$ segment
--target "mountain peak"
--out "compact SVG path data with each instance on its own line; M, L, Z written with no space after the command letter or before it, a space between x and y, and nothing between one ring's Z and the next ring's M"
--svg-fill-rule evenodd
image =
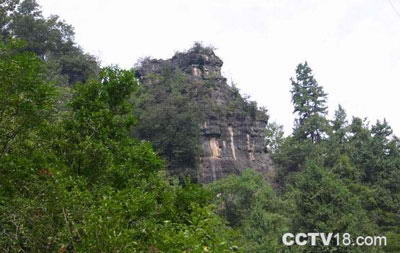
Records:
M172 57L171 62L175 65L196 77L209 78L221 78L221 68L224 62L214 53L214 49L210 47L203 47L200 43L196 43L192 48L185 52L178 52Z

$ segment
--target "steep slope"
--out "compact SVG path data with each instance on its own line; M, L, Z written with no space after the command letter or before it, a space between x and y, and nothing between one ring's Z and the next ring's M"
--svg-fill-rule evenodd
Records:
M171 59L165 60L146 59L142 61L137 69L137 75L147 93L155 93L154 87L165 90L167 94L175 94L174 88L165 84L166 82L165 75L174 75L180 77L178 86L179 95L186 98L186 104L190 104L196 117L193 121L198 125L197 134L199 149L196 155L196 166L169 167L173 174L178 174L182 171L190 171L189 175L193 176L200 182L204 183L211 182L231 174L236 174L247 168L252 168L266 175L272 170L271 160L264 146L265 133L264 132L268 119L266 111L258 108L256 102L251 102L241 96L236 88L228 85L226 79L221 74L222 60L216 56L213 50L197 44L186 52L177 53ZM151 106L156 107L162 106L163 96L158 96ZM156 143L158 142L148 135L138 136Z

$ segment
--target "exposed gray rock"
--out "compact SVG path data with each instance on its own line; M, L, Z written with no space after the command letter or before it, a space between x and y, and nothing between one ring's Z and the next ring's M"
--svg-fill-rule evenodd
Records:
M189 82L200 82L210 90L205 97L195 98L199 107L204 111L204 116L201 120L200 133L201 152L199 156L199 165L197 169L197 178L199 182L206 183L225 177L230 174L236 174L247 168L253 168L267 176L273 172L271 159L264 146L265 130L268 118L265 112L257 108L255 104L243 99L235 88L228 85L225 78L221 74L222 60L217 57L212 49L196 46L187 52L183 53L177 53L173 58L166 60L154 60L149 59L143 62L137 71L139 79L145 84L150 81L146 77L150 74L160 74L162 69L166 67L180 71L186 74Z

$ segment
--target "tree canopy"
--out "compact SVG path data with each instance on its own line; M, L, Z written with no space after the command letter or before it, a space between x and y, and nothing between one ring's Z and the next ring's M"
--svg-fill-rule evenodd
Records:
M74 29L56 16L45 18L35 0L2 0L0 7L0 252L400 252L400 141L386 119L370 123L367 118L349 117L340 104L331 119L328 115L327 94L315 78L307 62L299 64L290 84L295 117L293 134L285 136L279 123L269 123L266 128L265 148L273 159L273 178L248 168L204 186L194 181L200 151L199 142L200 126L206 113L213 112L213 118L225 116L236 117L244 122L248 119L269 119L265 112L258 109L256 104L242 98L236 88L229 88L233 99L223 106L212 100L215 83L209 82L198 84L176 69L167 67L147 77L146 86L138 79L138 70L128 70L113 66L100 68L95 57L85 53L74 41ZM354 236L387 236L387 246L360 247L331 245L325 247L319 240L316 246L284 246L281 235L288 232L349 233ZM211 50L195 44L194 50Z

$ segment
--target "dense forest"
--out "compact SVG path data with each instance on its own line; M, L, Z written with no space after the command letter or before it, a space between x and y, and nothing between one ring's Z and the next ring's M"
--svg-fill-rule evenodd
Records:
M328 118L327 95L314 77L308 62L300 63L289 82L295 119L292 135L285 136L279 123L268 122L265 132L265 150L273 160L274 176L267 176L248 167L207 184L198 183L195 177L201 151L199 136L201 121L212 108L217 118L223 115L268 120L267 111L241 95L235 87L229 88L237 98L229 104L220 105L210 100L204 100L217 84L210 82L205 86L194 83L177 71L166 68L148 78L158 85L143 86L140 70L146 61L127 71L116 66L101 67L96 57L86 53L75 43L73 28L56 16L44 17L36 0L2 0L0 4L0 252L400 252L400 142L385 119L371 124L367 119L348 117L342 105L337 108L333 118ZM319 239L316 246L284 246L281 235L315 232L349 233L353 236L387 236L387 246L356 247L333 243L325 247ZM191 50L210 50L198 43Z

